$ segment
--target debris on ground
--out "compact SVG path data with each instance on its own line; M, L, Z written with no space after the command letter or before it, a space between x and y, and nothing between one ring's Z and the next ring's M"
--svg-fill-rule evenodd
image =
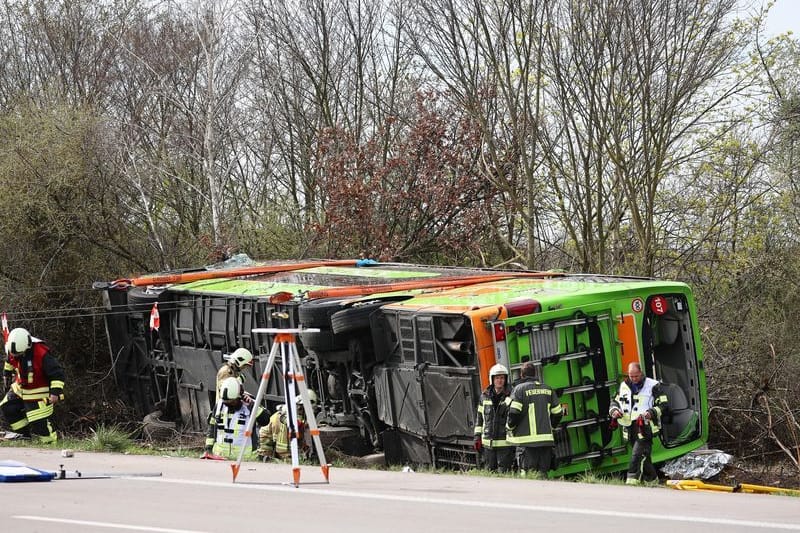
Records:
M733 460L733 456L720 450L696 450L676 459L667 462L660 470L667 476L672 479L694 479L709 480L716 476Z

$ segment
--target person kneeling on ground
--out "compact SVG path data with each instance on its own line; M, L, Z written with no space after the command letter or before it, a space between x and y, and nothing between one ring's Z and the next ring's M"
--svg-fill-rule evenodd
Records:
M9 333L5 346L8 357L4 365L3 377L7 393L0 403L0 410L13 432L24 437L30 437L41 443L52 443L57 441L58 437L51 422L54 411L54 405L64 399L65 374L59 362L53 355L49 347L42 341L34 337L25 328L15 328Z
M275 413L269 418L269 423L259 429L259 447L256 455L263 461L267 461L274 458L283 459L290 458L290 431L287 405L281 405ZM307 456L311 450L309 432L304 430L307 426L305 419L305 413L302 399L299 395L295 397L299 431L298 442L301 453ZM312 409L317 400L314 391L308 390Z
M205 452L201 458L218 460L229 459L238 459L241 449L245 448L245 457L254 459L253 452L257 447L254 430L250 438L245 436L245 431L251 412L255 411L256 425L263 426L267 424L269 420L268 414L261 406L255 406L251 397L245 395L240 380L234 377L230 377L223 380L219 392L221 402L219 409L209 415L209 432L206 437Z

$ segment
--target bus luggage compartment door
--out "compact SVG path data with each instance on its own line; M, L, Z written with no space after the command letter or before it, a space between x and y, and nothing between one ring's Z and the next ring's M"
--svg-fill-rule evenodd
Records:
M478 377L474 368L468 367L457 368L449 367L427 366L422 369L424 402L429 434L432 438L449 439L457 437L464 437L471 438L474 432L474 418L478 399L474 392L479 390Z

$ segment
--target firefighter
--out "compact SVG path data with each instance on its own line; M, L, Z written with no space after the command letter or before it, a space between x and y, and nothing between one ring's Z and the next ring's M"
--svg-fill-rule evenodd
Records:
M228 356L228 361L221 366L218 370L216 378L216 390L218 394L222 382L229 377L234 377L240 380L243 385L244 381L244 373L245 367L251 367L253 364L253 355L247 348L238 348Z
M4 379L8 391L0 404L0 408L11 430L25 437L32 437L40 442L48 443L57 441L57 435L50 420L54 411L54 405L64 398L63 394L65 374L58 360L51 354L50 349L44 342L31 336L27 329L15 328L9 333L5 348L8 357L4 367Z
M259 448L257 453L260 460L267 461L274 458L285 459L290 457L290 430L288 416L288 409L286 405L281 405L278 409L270 418L268 424L259 430ZM311 450L309 432L304 430L306 426L304 407L301 395L295 397L299 431L298 440L302 453L307 455ZM312 410L317 402L317 395L312 389L308 392Z
M477 410L475 433L475 450L481 455L485 468L491 471L507 472L511 469L514 458L514 445L507 440L506 423L511 390L508 384L508 369L500 364L495 364L489 371L490 384L481 394Z
M552 464L554 443L553 429L562 418L562 408L557 395L552 388L536 379L536 370L533 362L526 362L521 368L521 379L512 390L507 422L509 434L508 440L519 448L518 454L522 473L534 470L545 478Z
M205 443L205 452L201 458L206 459L237 459L242 448L246 449L245 456L252 457L257 445L255 438L256 432L249 438L244 435L247 423L252 411L255 410L256 424L262 426L268 423L269 419L267 412L259 406L254 406L252 400L247 401L240 381L234 377L227 377L221 384L219 392L220 409L210 414L208 422L209 428Z
M612 418L612 426L615 423L621 427L624 440L632 444L631 456L625 484L636 485L644 481L653 481L657 479L657 473L651 459L653 437L659 433L661 417L667 413L668 399L659 382L644 376L639 363L633 362L628 365L628 377L620 385L617 393L610 405L609 414Z
M235 378L243 385L245 380L244 369L253 365L253 355L247 348L238 348L228 356L228 360L218 369L214 391L208 390L210 404L213 410L211 415L216 416L222 407L222 402L220 399L220 388L222 383L228 378ZM216 429L209 423L206 434L206 439L214 439ZM250 404L254 398L244 390L243 395L243 401Z

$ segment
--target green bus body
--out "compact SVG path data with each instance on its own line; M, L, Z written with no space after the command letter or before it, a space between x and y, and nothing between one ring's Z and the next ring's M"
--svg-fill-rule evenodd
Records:
M319 267L272 275L179 283L151 292L106 286L110 348L117 357L117 379L142 412L165 404L167 415L186 427L201 430L210 405L208 387L225 355L242 345L258 356L245 388L254 389L272 339L250 333L255 327L317 327L321 333L301 334L300 347L309 381L322 400L321 420L332 434L350 427L352 454L383 450L389 463L418 463L459 468L472 468L478 463L472 444L477 401L488 382L488 369L497 362L507 365L515 379L523 362L533 361L541 378L558 392L566 414L555 432L557 465L552 476L588 471L612 471L627 468L629 453L619 430L609 428L608 408L629 362L638 361L647 375L663 382L672 408L663 421L662 435L654 442L653 461L660 462L682 455L707 443L708 413L706 386L694 300L689 287L682 283L604 276L564 274L533 278L509 271L508 278L454 288L405 289L366 296L312 299L306 295L313 290L462 275L493 274L497 271L387 264L368 267ZM145 328L150 302L157 302L162 310L162 329L155 336ZM282 384L271 383L267 400L275 405L283 399ZM288 295L273 304L275 294Z

